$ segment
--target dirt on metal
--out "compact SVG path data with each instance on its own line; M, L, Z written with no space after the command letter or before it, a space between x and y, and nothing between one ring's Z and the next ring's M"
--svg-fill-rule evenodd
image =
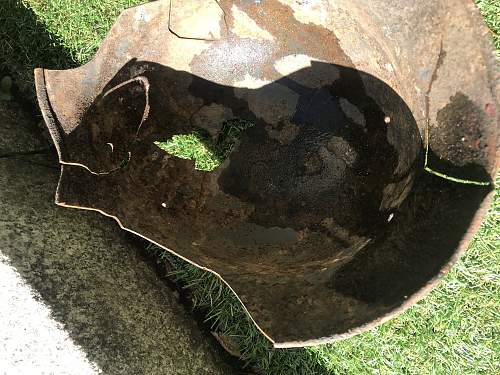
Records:
M492 186L462 185L424 172L424 133L429 132L429 164L456 178L491 181L496 174L498 127L498 72L478 12L466 0L426 1L404 7L400 1L346 0L187 1L169 0L153 2L123 11L91 63L67 71L35 70L39 104L58 151L62 171L55 202L61 206L98 211L117 220L122 227L221 277L237 295L260 330L278 347L306 346L344 338L368 329L407 309L430 290L464 250L480 222L491 199ZM196 170L194 161L170 155L155 144L203 127L214 138L221 132L221 124L234 118L250 122L225 162L212 172Z

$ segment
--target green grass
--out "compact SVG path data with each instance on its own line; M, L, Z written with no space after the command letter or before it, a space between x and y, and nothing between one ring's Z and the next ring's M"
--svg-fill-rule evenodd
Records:
M168 153L183 159L193 160L195 163L195 169L205 171L211 171L217 168L221 164L213 148L207 145L209 141L205 134L197 131L189 134L174 135L170 140L164 141L158 141L154 142L159 148Z
M146 0L103 0L105 1L91 0L86 1L78 0L22 0L21 2L26 6L32 9L47 32L51 33L67 50L74 61L81 63L89 60L93 55L106 35L116 18L122 10L132 6L147 2Z
M500 2L497 0L475 0L476 5L480 8L481 12L486 23L489 28L495 46L497 51L497 55L500 55Z
M205 313L214 330L231 338L245 362L267 374L500 374L500 269L500 194L497 189L495 202L481 228L464 256L431 294L402 315L375 329L342 342L303 349L273 349L268 342L255 328L232 293L216 277L152 247L160 261L170 262L174 278L189 292L195 308ZM0 80L6 72L14 78L14 83L25 93L32 92L32 69L37 66L64 68L79 65L89 60L122 9L146 1L134 0L0 0ZM170 140L159 140L159 146L169 148L169 152L194 160L198 169L211 170L223 161L232 148L240 128L229 127L227 137L215 141L208 140L206 134L193 134L174 137ZM500 2L496 0L476 0L489 27L496 47L500 50Z
M53 69L74 67L88 61L93 55L118 15L122 10L131 6L146 2L146 0L30 0L0 0L0 76L7 73L12 75L24 95L34 97L33 82L33 69L37 67L44 67Z
M212 140L210 134L204 129L197 129L189 134L183 134L175 135L169 140L154 142L159 148L171 154L180 158L192 160L195 162L195 168L204 171L213 171L224 162L229 155L238 140L241 133L246 129L254 125L249 122L237 119L225 121L221 126L221 130L216 140Z

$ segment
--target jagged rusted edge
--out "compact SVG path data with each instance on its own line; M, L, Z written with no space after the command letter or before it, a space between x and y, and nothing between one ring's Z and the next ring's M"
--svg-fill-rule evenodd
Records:
M465 251L468 244L477 230L478 230L482 220L488 209L493 197L494 191L490 192L486 197L475 214L469 229L461 241L453 256L434 278L429 281L426 285L406 300L403 304L384 315L365 324L341 334L337 334L316 339L303 341L295 341L279 343L275 342L255 321L243 302L232 288L224 279L220 274L208 268L202 266L191 260L180 255L173 250L144 236L137 232L122 225L121 221L115 216L108 214L101 210L93 208L69 205L59 201L59 194L60 182L64 169L64 165L61 161L61 172L55 198L55 203L62 207L98 212L103 215L114 219L121 228L149 241L195 266L206 271L210 272L219 278L231 290L243 307L245 311L260 332L273 344L275 348L288 348L312 346L345 339L369 330L381 324L402 313L427 295L460 257ZM56 118L49 104L45 88L44 69L37 69L35 73L35 78L38 98L43 115L45 121L56 146L60 159L64 152L64 147L61 141L60 129Z
M64 164L83 168L92 173L87 166L74 163L68 163L61 161L65 154L64 142L61 134L62 130L57 119L57 117L50 104L47 93L45 81L45 69L37 68L34 72L37 98L44 120L57 150L59 162L61 165L61 170L55 197L55 204L62 207L97 212L107 217L114 219L118 224L120 228L136 235L146 240L167 251L189 263L203 270L210 272L220 279L232 292L241 304L247 315L262 334L276 347L278 345L255 321L243 302L231 286L224 279L220 274L208 268L204 267L189 259L182 256L173 250L159 243L154 241L143 235L123 225L118 217L109 214L99 209L87 207L70 205L64 203L59 200L59 194L62 176L64 172Z
M474 235L478 230L492 202L495 192L494 188L486 195L476 212L465 234L451 257L441 269L438 274L428 281L423 287L407 298L405 302L387 313L362 325L343 333L302 341L275 342L256 322L243 302L227 281L218 273L178 254L173 250L148 238L133 230L123 226L119 218L96 208L69 205L59 201L59 191L65 164L82 168L92 173L88 167L81 164L63 162L66 155L62 135L62 130L48 98L45 80L45 69L39 68L34 70L37 97L44 120L54 142L58 155L61 171L55 197L55 203L62 207L98 212L103 215L114 219L122 229L132 233L148 241L197 267L213 274L226 284L242 306L247 315L261 333L272 343L275 348L292 348L314 346L333 342L349 338L372 329L401 314L426 296L437 284L458 260L463 255ZM480 49L482 50L484 59L488 65L487 69L491 75L496 76L495 71L496 62L491 50L491 42L482 41ZM477 8L470 12L474 26L481 29L487 29L479 15L479 11ZM493 177L496 175L500 161L500 148L497 147L495 158L495 166L492 172ZM464 6L472 5L466 0L461 0ZM96 56L87 63L81 66L80 68L93 62ZM493 82L491 89L496 90Z

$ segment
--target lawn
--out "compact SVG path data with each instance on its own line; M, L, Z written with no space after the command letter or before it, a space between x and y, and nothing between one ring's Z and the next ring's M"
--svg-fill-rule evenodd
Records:
M153 247L148 248L157 254L159 261L168 263L172 270L172 277L189 292L194 308L204 315L226 345L238 353L248 365L267 374L500 374L500 192L497 188L494 205L465 255L430 295L400 316L364 334L336 343L303 349L273 349L254 327L230 291L215 277ZM32 98L32 67L39 66L54 68L66 68L79 65L89 60L121 10L145 1L133 0L0 0L0 79L7 74L13 77L17 90L26 97ZM500 50L500 0L477 0L490 29L496 48ZM169 144L159 145L188 158L197 158L195 147L200 144L197 134L190 138L174 139ZM225 152L225 143L212 154L203 153L209 170Z

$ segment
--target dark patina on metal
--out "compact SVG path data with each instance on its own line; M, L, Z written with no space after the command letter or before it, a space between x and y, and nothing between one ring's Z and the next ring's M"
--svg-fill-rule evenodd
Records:
M237 295L258 327L278 347L313 345L347 337L373 327L409 307L430 290L464 250L480 222L491 199L492 186L461 184L423 172L425 148L432 168L460 179L491 182L496 170L498 126L497 71L481 20L472 3L462 0L410 2L329 0L195 1L155 1L123 12L91 63L68 71L36 70L37 93L42 112L58 150L62 171L55 202L61 206L96 210L117 220L120 226L221 277ZM154 144L202 127L216 138L223 122L233 118L251 122L223 165L211 172L197 170L193 161L174 157Z

